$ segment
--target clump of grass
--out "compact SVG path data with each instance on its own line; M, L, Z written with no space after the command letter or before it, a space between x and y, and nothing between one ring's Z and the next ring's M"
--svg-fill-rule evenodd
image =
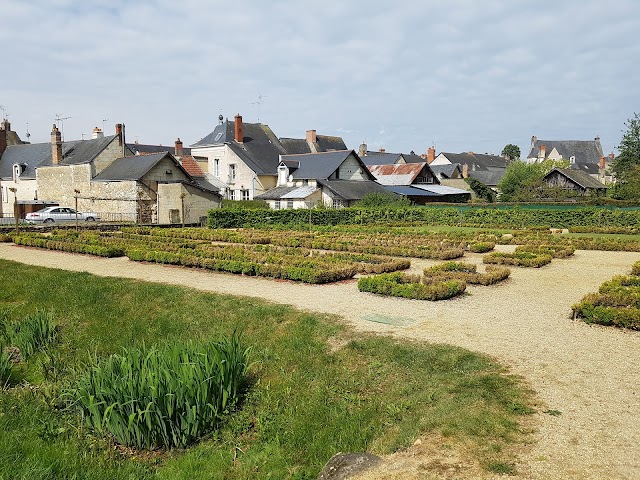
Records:
M538 268L548 264L552 261L552 255L547 253L536 253L525 251L517 251L513 253L495 252L484 255L483 260L484 264L495 264L510 265L522 267L529 267Z
M8 381L10 377L12 364L9 352L7 351L5 346L0 342L0 389L4 387Z
M52 313L44 310L39 310L34 313L26 315L22 321L9 322L5 323L5 333L6 341L10 346L18 348L22 358L26 360L38 350L53 340L56 334L56 323Z
M74 399L74 404L81 412L87 425L100 433L109 433L121 444L141 449L184 447L211 432L224 415L237 403L239 390L245 380L247 365L248 349L243 348L238 335L234 333L232 337L204 344L188 343L184 345L172 344L162 347L125 348L121 354L114 354L104 361L94 359L87 374L81 377L65 396Z

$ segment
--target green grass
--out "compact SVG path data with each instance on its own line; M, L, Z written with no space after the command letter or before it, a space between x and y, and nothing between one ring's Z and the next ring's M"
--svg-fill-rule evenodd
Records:
M229 479L242 478L315 479L323 464L336 452L365 451L383 455L411 445L419 434L434 433L463 448L487 470L514 463L514 452L526 437L522 429L531 404L530 394L521 383L488 358L451 346L404 343L389 338L357 335L328 315L306 313L250 298L215 295L184 288L26 266L0 260L0 302L19 318L40 309L53 311L60 330L56 341L21 365L21 375L31 386L21 384L0 394L0 480L12 478L37 479L75 478L80 479ZM241 330L245 342L251 349L250 385L237 410L227 415L218 430L187 450L125 455L114 449L113 438L89 431L75 413L62 409L59 394L85 372L83 365L94 355L105 357L131 347L169 342L206 341L230 334ZM333 351L329 345L347 340L345 346Z

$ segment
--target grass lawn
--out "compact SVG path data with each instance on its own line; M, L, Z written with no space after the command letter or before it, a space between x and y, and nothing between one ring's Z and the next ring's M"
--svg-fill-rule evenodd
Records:
M376 454L390 453L408 446L421 434L433 433L462 448L484 469L499 472L510 471L517 448L526 438L524 416L531 411L531 397L524 385L489 358L450 346L403 343L388 338L358 335L328 315L304 313L288 307L248 298L217 295L179 287L94 276L0 261L0 306L17 319L40 308L53 311L61 329L56 343L15 367L14 384L0 395L0 479L147 479L234 479L238 478L315 479L324 463L336 452L369 451ZM90 355L106 356L128 346L194 339L204 340L231 334L236 328L242 331L245 344L252 346L251 385L237 411L231 413L217 431L186 450L165 452L134 452L119 448L108 438L95 437L61 402L58 394L81 373Z

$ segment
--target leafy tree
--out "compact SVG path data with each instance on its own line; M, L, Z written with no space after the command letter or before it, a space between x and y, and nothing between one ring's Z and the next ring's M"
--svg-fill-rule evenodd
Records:
M469 185L471 189L477 196L479 198L489 203L495 202L496 198L495 192L488 186L482 182L472 177L468 177L464 179Z
M527 164L521 161L512 162L507 168L504 176L498 185L498 188L501 193L500 198L501 201L523 201L532 200L546 196L540 192L545 189L542 181L543 177L554 168L567 168L570 164L565 160L552 160L548 159L538 163Z
M618 150L620 152L613 165L613 171L618 181L624 183L628 174L635 178L638 175L635 169L640 163L640 115L635 112L634 117L624 122L627 129L623 134Z
M608 193L610 197L619 200L635 200L640 199L640 165L636 164L624 172L623 180L620 180L610 188Z
M520 159L521 153L520 148L517 146L513 144L507 144L504 148L501 153L501 155L507 158L512 161Z
M412 202L405 197L391 193L370 193L363 196L363 197L357 204L358 207L369 208L399 208L411 206Z

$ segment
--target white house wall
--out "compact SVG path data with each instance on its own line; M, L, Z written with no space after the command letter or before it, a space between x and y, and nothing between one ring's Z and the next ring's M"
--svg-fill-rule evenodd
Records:
M434 160L430 165L448 165L452 163L447 159L445 155L441 153Z
M50 200L41 196L37 189L37 182L33 179L21 179L18 177L16 181L8 180L2 180L0 183L2 201L0 213L7 216L13 216L14 212L14 200L16 197L18 201L31 201L41 199ZM11 188L16 188L16 192L15 194L9 190Z
M338 167L338 178L345 180L368 180L369 178L363 170L357 160L353 155L349 155L342 164Z
M254 196L264 192L276 185L276 174L267 176L262 175L258 175L250 168L230 149L227 144L193 148L191 152L192 156L207 157L208 172L216 177L227 186L228 191L225 197L235 200L242 200L242 190L247 190L249 194L249 199L252 200ZM229 167L232 163L236 165L236 179L231 184L229 181ZM215 159L219 159L219 171L217 176L215 169Z

